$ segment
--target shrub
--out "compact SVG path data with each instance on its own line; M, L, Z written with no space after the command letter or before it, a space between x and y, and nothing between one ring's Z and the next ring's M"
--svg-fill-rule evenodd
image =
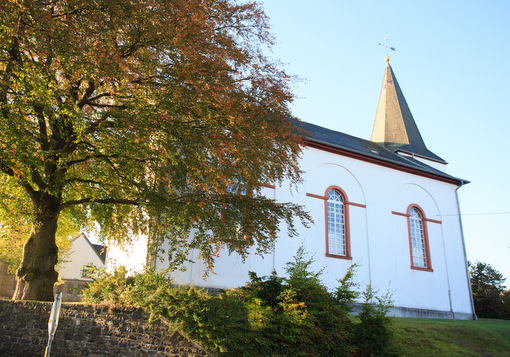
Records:
M286 264L287 278L281 278L274 272L269 276L258 277L255 273L250 273L250 280L244 287L224 291L218 296L212 296L204 290L188 286L173 286L171 281L162 273L149 270L128 278L126 269L122 267L110 274L104 273L84 291L84 299L89 302L141 307L153 317L165 317L171 329L177 329L218 354L226 356L367 356L382 355L389 338L388 325L390 321L385 315L389 308L389 299L388 295L378 298L370 287L364 292L365 302L357 323L352 323L348 313L359 294L353 289L357 286L352 282L354 274L354 265L340 281L340 286L331 293L319 278L323 270L312 272L313 258L307 259L304 250L300 248L292 261Z
M360 322L354 325L353 334L353 342L355 349L355 355L364 357L373 356L383 356L387 355L387 349L391 338L389 326L392 320L386 315L392 305L391 296L389 292L382 296L377 296L377 291L369 284L363 293L364 301L359 317Z
M355 271L359 264L352 264L348 269L346 273L343 278L338 280L340 285L336 288L334 293L338 304L340 305L340 309L348 313L352 312L354 303L360 294L357 290L359 284L353 282Z
M499 317L502 319L510 320L510 290L506 290L501 293L501 298L502 304Z
M127 276L128 271L125 267L119 266L111 273L107 273L103 270L99 271L96 280L85 289L82 291L82 299L86 302L97 304L107 304L115 306L124 305L131 305L128 295L129 291L134 284L134 278Z
M351 328L351 323L348 317L348 312L333 293L329 292L327 288L320 279L323 269L316 272L311 272L311 267L314 262L313 257L306 259L306 255L303 247L300 247L294 257L294 260L286 264L286 272L289 276L286 280L289 288L296 292L297 299L305 305L308 315L307 321L308 323L306 331L304 331L304 340L311 355L316 356L327 356L331 355L338 356L342 356L347 354L349 349L348 346L349 332Z

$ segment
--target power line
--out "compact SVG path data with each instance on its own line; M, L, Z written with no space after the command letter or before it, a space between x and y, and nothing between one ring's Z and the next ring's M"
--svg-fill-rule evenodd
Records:
M508 212L489 212L471 213L461 213L461 216L473 216L492 215L510 215L510 211ZM441 216L457 216L460 214L445 214Z

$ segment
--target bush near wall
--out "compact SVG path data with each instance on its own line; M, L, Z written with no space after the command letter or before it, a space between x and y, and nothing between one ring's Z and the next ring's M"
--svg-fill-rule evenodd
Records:
M389 296L377 297L369 286L365 293L365 301L359 318L354 319L348 315L354 300L357 296L352 281L353 269L340 282L336 291L329 291L320 280L320 272L314 273L309 270L313 261L304 259L304 253L301 248L293 261L287 264L287 278L278 277L275 273L268 277L259 277L252 272L250 282L242 288L224 291L218 296L212 296L205 291L187 286L176 287L161 273L150 271L130 277L126 276L126 270L121 268L112 274L105 274L84 292L85 299L92 303L125 304L141 307L155 317L162 316L168 319L170 327L181 331L218 355L235 357L248 356L252 357L281 356L383 356L391 354L388 349L390 336L388 328L391 320L385 315L389 308Z

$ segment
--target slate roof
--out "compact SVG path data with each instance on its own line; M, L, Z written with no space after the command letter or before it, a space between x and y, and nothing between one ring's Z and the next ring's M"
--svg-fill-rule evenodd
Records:
M100 258L103 263L105 263L106 257L106 250L107 250L106 246L101 245L97 244L92 244L91 242L91 245L92 247Z
M461 185L469 182L467 181L447 174L411 157L400 155L380 144L326 128L313 124L305 122L300 122L296 125L303 130L305 138L310 146L311 143L315 143L336 149L346 154L350 153L365 158L367 161L385 166L391 166L405 171L409 171L426 176L453 183Z

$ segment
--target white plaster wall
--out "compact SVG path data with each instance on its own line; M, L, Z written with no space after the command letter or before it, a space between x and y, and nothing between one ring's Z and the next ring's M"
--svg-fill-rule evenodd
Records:
M70 253L66 261L60 265L59 272L62 279L72 279L89 280L82 278L81 273L85 264L92 263L95 267L100 268L105 266L90 244L83 235L79 235L72 243Z

